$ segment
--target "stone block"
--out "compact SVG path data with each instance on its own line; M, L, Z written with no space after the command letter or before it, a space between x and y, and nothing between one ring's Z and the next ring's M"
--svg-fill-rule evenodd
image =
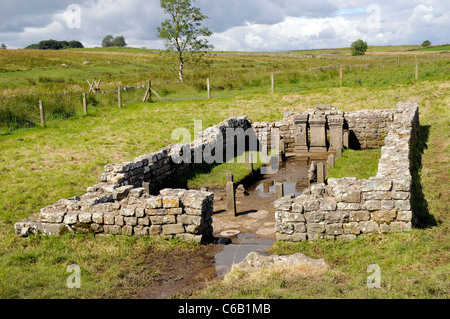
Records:
M399 192L410 192L411 190L412 179L408 178L406 179L395 179L393 183L394 191Z
M277 221L281 223L300 222L306 222L305 217L304 215L300 213L280 212L276 212L275 215L276 222Z
M168 214L171 215L176 215L176 216L184 214L183 213L183 208L171 208L167 210Z
M183 225L181 224L171 224L169 225L164 225L162 228L162 234L165 235L174 235L178 234L185 233L185 229Z
M392 182L387 180L379 179L370 179L368 180L363 180L361 184L361 189L363 192L380 191L391 191L392 187Z
M411 222L413 218L413 212L411 211L399 211L398 213L397 211L397 216L396 220L398 221L407 222Z
M175 196L164 196L162 199L164 208L179 208L181 203L179 198Z
M359 227L362 233L367 234L374 234L379 233L379 226L376 222L372 221L365 221L359 223Z
M91 213L80 213L78 217L80 223L85 224L93 223L92 222L92 217Z
M73 225L77 223L78 221L78 213L68 213L64 218L64 224L69 225Z
M372 200L389 200L393 198L390 192L380 191L371 191L369 192L363 192L363 199L367 201Z
M102 213L95 213L92 215L92 219L94 223L100 224L104 224L104 214Z
M125 216L124 221L127 226L137 226L138 222L138 218L136 217L126 217Z
M150 228L150 235L153 236L158 236L162 235L162 231L163 229L161 225L152 225Z
M306 226L308 235L317 234L321 234L325 232L326 230L325 224L323 223L307 223Z
M292 207L293 203L293 201L292 197L288 196L284 196L286 197L283 197L274 202L275 209L279 210L280 211L290 211Z
M336 211L337 207L337 203L335 202L327 201L323 201L321 202L320 203L320 210L325 211Z
M325 213L325 218L326 224L334 224L348 222L350 215L351 214L347 211L337 211L333 212L329 212Z
M294 226L293 224L283 223L277 223L276 222L275 227L276 232L283 234L290 235L294 234L295 231Z
M168 215L168 211L164 209L146 209L145 212L147 216L164 216Z
M369 200L371 201L366 201L365 206L368 211L376 211L381 210L381 201L377 200Z
M305 235L307 231L306 224L304 222L293 223L294 228L294 232L297 233L305 233Z
M391 222L393 223L385 224L381 224L380 227L381 232L385 233L398 232L404 232L411 231L412 229L412 225L411 223L399 222Z
M360 190L350 189L334 189L334 198L335 196L337 202L350 203L360 203L361 201L361 192Z
M112 212L108 212L104 213L104 224L107 225L114 225L115 223L115 217L118 216L119 212L118 211L114 211Z
M150 228L148 227L141 226L138 226L134 227L134 234L139 237L144 237L149 236L150 232Z
M162 197L163 196L152 196L146 200L146 208L149 209L159 209L163 208Z
M116 226L120 226L123 227L125 225L124 218L123 216L119 215L120 216L115 216L115 224Z
M189 208L185 208L185 214L188 215L198 216L202 216L203 212L202 210L198 209Z
M358 203L338 203L337 205L337 209L340 210L353 211L362 210L362 205Z
M124 226L122 229L122 235L128 236L132 236L134 232L134 230L133 226Z
M128 197L129 193L133 188L133 186L124 186L122 187L121 187L114 189L112 195L114 200L119 201L120 201Z
M199 216L187 215L181 215L179 218L179 222L184 225L194 225L198 226L202 225L203 221L203 218Z
M372 220L378 222L390 222L395 220L397 215L397 211L395 210L392 210L388 211L377 211L372 213Z
M359 222L351 222L349 223L345 223L343 224L343 228L344 234L349 235L358 235L362 232L361 231L359 227Z
M396 208L400 211L408 211L412 209L411 206L411 201L409 200L396 200L395 203Z
M302 213L304 212L303 205L300 203L293 203L292 206L292 212L295 213Z
M392 200L383 200L381 203L381 210L391 210L395 208L395 202Z
M145 215L145 209L141 207L137 207L135 210L135 217L139 218L143 218Z
M303 203L304 211L307 212L316 211L320 209L320 202L317 200L305 200Z
M344 231L343 230L343 225L342 223L338 223L336 224L329 224L325 226L326 228L325 233L328 235L343 235Z
M44 223L62 223L66 214L66 211L52 211L48 212L41 212L40 217L39 219Z
M371 217L370 212L361 210L362 211L351 211L349 220L350 222L354 222L369 221Z
M410 193L408 192L393 192L392 195L392 199L397 200L406 200L410 199Z
M150 218L148 217L144 217L142 218L138 218L138 225L141 226L150 226Z
M103 226L104 230L105 235L106 234L117 235L121 235L122 233L122 228L120 226L112 225L105 225Z
M319 223L324 221L325 220L325 216L324 213L319 211L320 212L306 212L305 214L305 218L308 224L309 223Z
M150 218L152 226L153 225L158 225L171 224L175 224L177 221L176 216L151 216Z
M120 215L126 217L134 217L135 215L135 208L122 208L120 211Z

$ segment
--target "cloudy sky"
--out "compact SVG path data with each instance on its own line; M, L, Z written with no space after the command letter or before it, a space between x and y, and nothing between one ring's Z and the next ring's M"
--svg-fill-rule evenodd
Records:
M195 0L194 5L200 8L210 18L204 22L214 33L210 41L217 50L241 50L264 51L348 47L354 41L360 38L372 45L420 44L425 40L430 40L434 44L450 43L450 0L383 0L379 1L371 0L230 0ZM166 17L160 7L159 0L0 0L0 43L4 43L10 48L22 48L30 44L48 39L81 41L86 47L100 46L103 38L108 34L124 36L129 46L159 49L163 47L163 43L156 36L156 29Z

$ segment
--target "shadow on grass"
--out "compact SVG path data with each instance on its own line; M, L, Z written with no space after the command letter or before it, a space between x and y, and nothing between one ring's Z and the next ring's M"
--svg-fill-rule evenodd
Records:
M431 126L420 126L418 130L418 134L415 142L413 146L412 157L412 167L411 172L413 181L412 190L412 202L413 212L415 216L415 227L419 229L424 229L433 227L438 225L438 224L434 216L429 213L428 203L423 192L422 182L421 180L420 173L422 169L422 158L425 151L428 147L428 143Z

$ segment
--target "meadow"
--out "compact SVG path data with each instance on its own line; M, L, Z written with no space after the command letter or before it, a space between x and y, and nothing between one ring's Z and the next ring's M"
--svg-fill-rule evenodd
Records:
M158 52L143 49L111 50L92 49L61 52L37 52L0 50L0 85L3 91L0 113L9 108L11 114L18 112L33 119L27 124L13 125L0 119L0 243L0 298L128 298L137 291L158 281L164 273L165 267L153 262L156 256L167 255L180 259L209 253L208 248L183 242L129 237L95 237L88 235L67 235L55 238L36 237L18 238L14 233L14 223L37 213L43 207L60 199L84 194L86 188L96 183L104 165L131 160L172 143L171 132L180 126L193 131L195 120L202 119L204 129L230 117L247 115L251 121L273 121L281 119L285 111L301 112L320 104L330 104L346 111L391 108L402 100L417 100L420 104L421 134L415 157L417 197L420 201L421 226L410 233L373 236L359 239L351 243L325 242L294 244L276 244L272 251L282 254L301 252L313 258L324 258L333 268L323 273L278 273L264 272L256 276L234 273L202 290L185 296L196 298L445 298L450 294L449 267L449 120L450 90L449 59L440 53L435 65L434 52L420 51L421 68L419 82L414 79L415 56L406 51L400 53L403 65L397 66L398 56L377 57L380 51L375 50L364 58L351 58L346 54L309 59L214 53L210 70L194 70L188 73L187 83L181 84L158 63ZM121 109L117 107L116 93L91 95L88 115L82 114L80 93L88 90L86 79L103 78L104 90L112 90L119 85L137 86L154 79L154 89L167 100L141 103L144 90L138 90ZM367 265L378 263L383 271L382 289L369 291L365 285ZM38 127L38 112L29 115L41 98L47 106L60 105L60 112L50 112L46 128ZM82 289L71 290L66 287L67 267L73 263L82 268ZM339 82L339 72L336 68L309 72L309 69L337 65L367 65L346 70L343 86ZM208 75L213 81L213 98L208 101L203 83ZM270 93L270 72L281 72L275 75L276 92ZM19 95L25 102L6 103L11 95ZM74 92L61 96L60 91Z

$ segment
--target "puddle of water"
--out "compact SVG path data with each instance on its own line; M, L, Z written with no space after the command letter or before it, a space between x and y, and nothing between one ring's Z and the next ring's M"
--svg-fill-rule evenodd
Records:
M247 233L248 234L241 234L236 237L232 239L232 244L223 247L223 249L215 255L215 268L217 276L217 279L223 278L231 269L233 265L242 262L246 258L248 254L255 251L260 252L264 252L270 249L274 245L274 240L268 239L257 238L256 235Z

